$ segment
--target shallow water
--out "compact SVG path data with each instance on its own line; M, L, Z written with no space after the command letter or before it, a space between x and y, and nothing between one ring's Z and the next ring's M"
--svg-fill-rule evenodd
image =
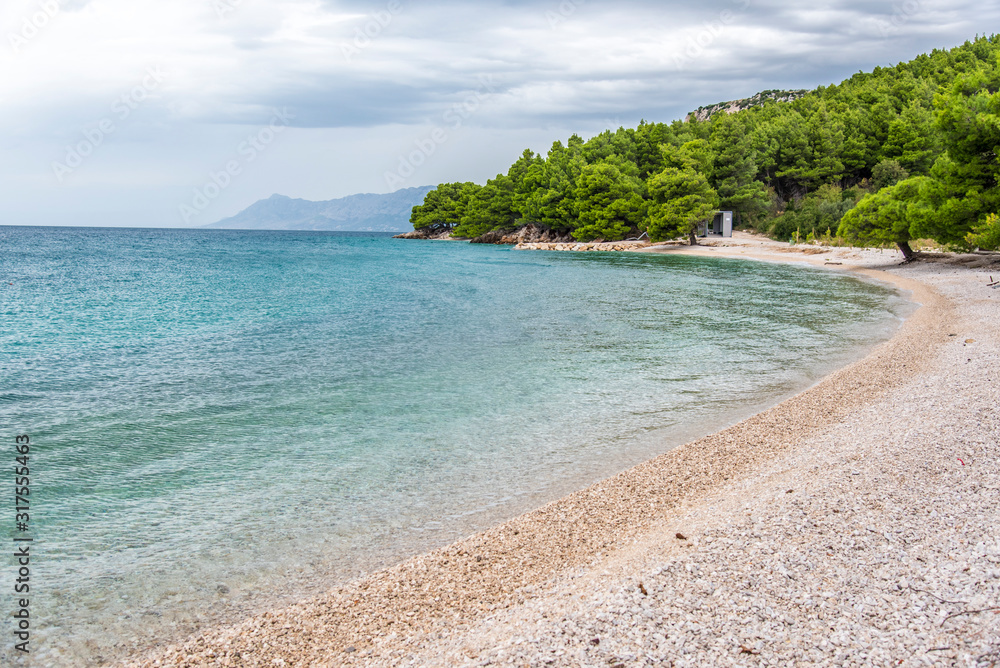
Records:
M891 334L908 305L886 287L813 269L739 261L629 254L516 252L507 247L395 240L368 234L0 227L0 406L5 417L2 454L12 466L14 434L32 435L32 665L92 665L149 643L305 595L413 553L445 543L584 486L803 388ZM0 561L5 607L12 607L13 560ZM16 535L11 507L0 511L0 539ZM11 628L3 628L2 662L14 660Z

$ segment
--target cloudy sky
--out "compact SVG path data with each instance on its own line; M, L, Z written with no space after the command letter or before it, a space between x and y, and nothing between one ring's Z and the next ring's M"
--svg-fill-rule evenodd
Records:
M317 200L457 180L484 181L505 168L527 147L544 153L554 140L649 121L671 121L704 104L745 97L764 89L807 88L839 81L862 69L894 64L935 48L947 48L997 29L1000 5L932 0L797 2L730 0L607 2L600 0L361 1L306 0L2 0L0 16L0 224L144 226L177 227L209 224L274 193Z

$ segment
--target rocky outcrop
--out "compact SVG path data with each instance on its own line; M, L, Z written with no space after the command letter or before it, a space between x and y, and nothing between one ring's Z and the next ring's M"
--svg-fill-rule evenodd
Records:
M471 240L471 243L505 245L516 245L528 243L567 243L575 241L568 233L560 234L549 229L533 224L529 224L512 231L504 231L496 230L488 232Z
M716 114L722 112L733 114L754 107L762 106L766 101L789 102L796 100L810 92L806 90L769 90L758 93L752 97L740 100L729 101L701 107L688 114L685 120L689 121L693 119L699 121L706 121Z
M618 241L614 242L592 242L586 243L580 242L558 243L531 242L516 245L514 250L540 250L563 251L592 252L604 252L637 250L652 245L647 241Z
M402 234L396 235L392 238L405 239L438 240L443 240L452 239L451 233L451 229L431 228L421 228Z
M537 246L555 249L558 245L560 250L568 250L586 246L586 250L620 250L611 246L626 246L631 247L648 245L648 242L637 242L625 241L604 243L602 239L587 243L578 242L568 233L559 233L547 228L534 224L528 224L511 231L493 230L470 240L470 243L500 245L512 245L522 248ZM409 239L429 239L434 240L453 239L450 230L437 228L422 228L403 234L397 235L392 238Z

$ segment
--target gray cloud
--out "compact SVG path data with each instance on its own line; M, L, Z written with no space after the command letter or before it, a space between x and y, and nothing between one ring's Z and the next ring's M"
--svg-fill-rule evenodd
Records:
M699 106L775 88L807 88L838 82L858 71L895 64L932 49L953 47L1000 20L1000 6L938 0L833 0L808 4L769 0L639 1L575 0L454 2L283 0L230 2L233 10L219 16L208 1L77 0L17 53L0 51L0 67L5 73L5 95L0 97L3 146L15 149L0 164L0 203L9 211L41 211L58 199L69 210L79 189L79 208L94 206L83 190L99 182L103 193L119 192L114 211L147 211L157 185L185 193L231 156L240 137L267 122L276 107L294 110L293 129L227 193L226 214L284 187L287 195L321 198L384 189L383 172L435 125L449 129L449 140L409 185L480 177L504 170L527 143L539 150L575 131L585 135L640 120L670 121ZM66 183L54 184L49 164L111 112L111 104L136 86L149 66L161 66L169 75L127 119L114 118L117 130ZM0 19L16 27L36 0L13 0L0 11ZM144 190L132 183L141 176Z
M334 56L340 48L356 48L354 59L332 64L328 72L291 74L285 82L246 101L253 105L292 105L301 110L299 123L313 127L374 126L386 123L414 123L443 113L476 86L477 77L490 74L497 83L495 113L485 111L469 122L502 126L590 120L604 115L627 113L667 121L700 104L751 94L761 88L795 87L834 83L859 70L907 59L929 48L950 46L965 39L999 10L963 4L911 0L901 3L828 2L810 5L744 0L691 3L634 2L486 2L473 5L453 2L413 5L405 3L389 24L362 45L351 40L380 11L386 16L385 3L329 2L330 11L351 11L361 16L314 35L327 41Z

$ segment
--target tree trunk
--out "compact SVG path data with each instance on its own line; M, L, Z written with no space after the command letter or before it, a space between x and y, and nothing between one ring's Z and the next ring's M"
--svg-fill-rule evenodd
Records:
M915 258L915 253L912 249L907 241L898 241L897 245L901 251L904 257L904 262L907 263L913 261Z
M695 246L699 245L694 231L692 230L690 231L689 232L689 245L694 246Z

